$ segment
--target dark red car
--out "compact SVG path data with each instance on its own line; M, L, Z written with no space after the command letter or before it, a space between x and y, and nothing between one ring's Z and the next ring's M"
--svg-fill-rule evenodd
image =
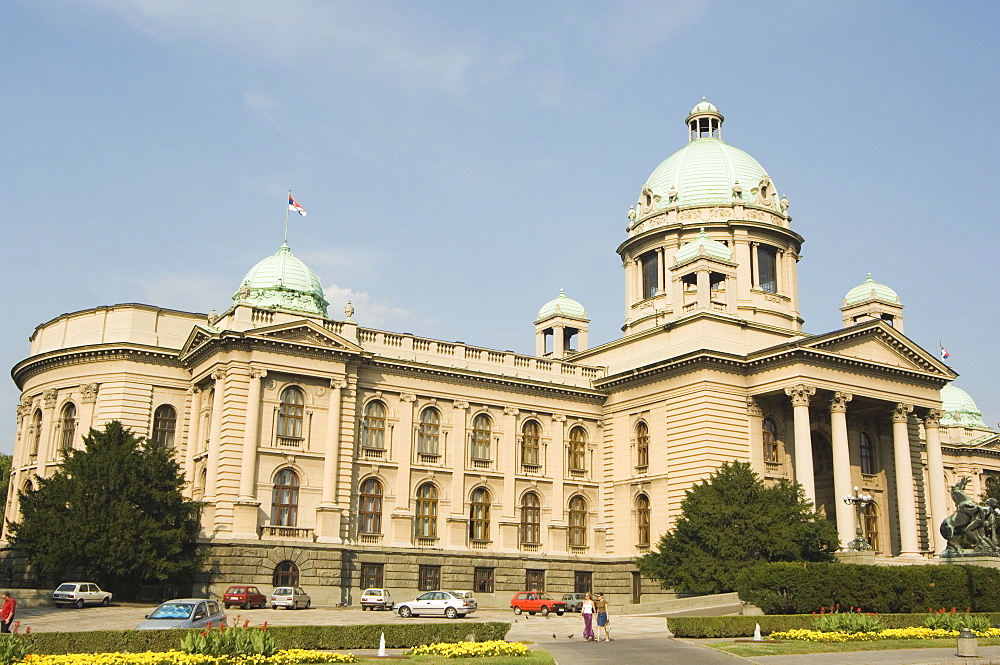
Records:
M518 592L511 601L510 605L516 615L525 612L533 616L537 611L545 616L554 611L559 616L563 615L567 610L567 603L560 600L555 600L543 592L532 591L530 592Z
M266 596L258 591L256 586L242 585L233 585L228 588L223 595L223 603L228 610L231 606L238 606L243 609L258 608L264 608L267 604L268 600Z

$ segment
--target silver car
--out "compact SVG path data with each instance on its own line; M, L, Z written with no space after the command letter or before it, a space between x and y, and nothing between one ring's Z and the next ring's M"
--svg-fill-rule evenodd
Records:
M270 603L273 609L278 609L278 607L284 607L290 609L311 608L311 597L305 591L298 587L277 587L272 592L270 596Z
M201 628L227 625L227 619L222 608L218 602L212 600L193 598L186 599L176 599L163 602L136 627L137 630L188 628Z
M442 615L450 619L463 617L476 611L477 603L475 599L470 597L460 597L454 593L443 591L431 591L422 594L413 600L398 604L397 609L399 616L404 618L423 615Z

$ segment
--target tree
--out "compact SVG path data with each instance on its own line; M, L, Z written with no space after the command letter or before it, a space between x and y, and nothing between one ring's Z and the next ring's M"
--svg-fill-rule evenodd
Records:
M143 583L180 581L200 568L203 557L195 545L200 504L185 500L180 491L184 480L170 451L134 434L117 421L109 422L102 431L91 429L83 450L69 450L59 471L47 479L39 479L36 488L20 495L21 522L10 524L12 549L22 551L36 571L52 579L77 579L94 581L114 591L118 597L136 597Z
M746 462L724 463L712 477L688 490L681 504L682 513L673 530L662 536L656 550L640 557L636 563L642 575L660 581L663 587L694 594L733 592L736 575L742 568L760 562L831 561L839 543L836 529L804 499L800 485L784 479L768 488Z
M6 506L6 502L10 484L12 464L12 455L0 454L0 503L0 519L4 518Z

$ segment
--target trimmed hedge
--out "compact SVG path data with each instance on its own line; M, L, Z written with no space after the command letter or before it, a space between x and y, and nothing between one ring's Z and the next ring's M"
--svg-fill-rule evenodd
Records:
M385 634L386 646L390 648L407 648L437 642L484 641L503 640L512 624L495 622L449 622L445 623L415 623L380 625L270 626L266 629L281 649L318 649L341 650L378 648L381 634ZM165 651L178 648L181 638L190 631L174 630L120 630L114 631L58 632L36 632L17 635L31 642L33 653L46 654Z
M766 635L775 632L797 629L812 629L815 616L799 614L794 615L744 616L723 616L713 617L691 616L671 617L667 619L667 624L676 637L685 638L722 638L749 637L754 634L755 624L760 624L762 634ZM920 626L926 616L926 612L921 614L881 614L879 618L884 628L902 628ZM1000 622L1000 613L985 613L992 624Z
M1000 570L976 566L956 565L881 566L835 563L768 563L751 567L741 572L737 579L736 589L741 600L761 608L767 615L786 614L810 614L838 604L842 610L852 607L861 607L866 611L882 613L925 613L928 608L955 607L962 611L969 607L974 612L1000 612Z

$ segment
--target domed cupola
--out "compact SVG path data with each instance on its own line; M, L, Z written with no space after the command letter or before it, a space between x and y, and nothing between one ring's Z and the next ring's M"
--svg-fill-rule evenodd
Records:
M982 421L982 413L971 396L965 391L950 383L940 390L943 415L940 421L941 427L960 427L988 431L993 431Z
M566 296L561 288L558 296L543 305L540 309L535 323L536 331L536 356L541 357L563 358L572 353L586 350L588 346L588 326L589 322L585 308L577 301Z
M703 227L695 240L684 245L679 249L675 256L674 264L681 264L701 256L707 256L707 257L724 261L732 261L732 251L724 243L711 239L707 235Z
M267 257L255 265L246 275L240 288L232 298L235 303L244 303L261 308L271 308L304 312L321 315L326 318L328 304L320 280L312 270L292 254L288 245L284 243L275 255Z
M869 272L866 281L848 291L844 298L844 303L841 309L843 316L843 323L846 327L869 320L882 320L903 332L902 305L898 295L893 289L875 281Z

